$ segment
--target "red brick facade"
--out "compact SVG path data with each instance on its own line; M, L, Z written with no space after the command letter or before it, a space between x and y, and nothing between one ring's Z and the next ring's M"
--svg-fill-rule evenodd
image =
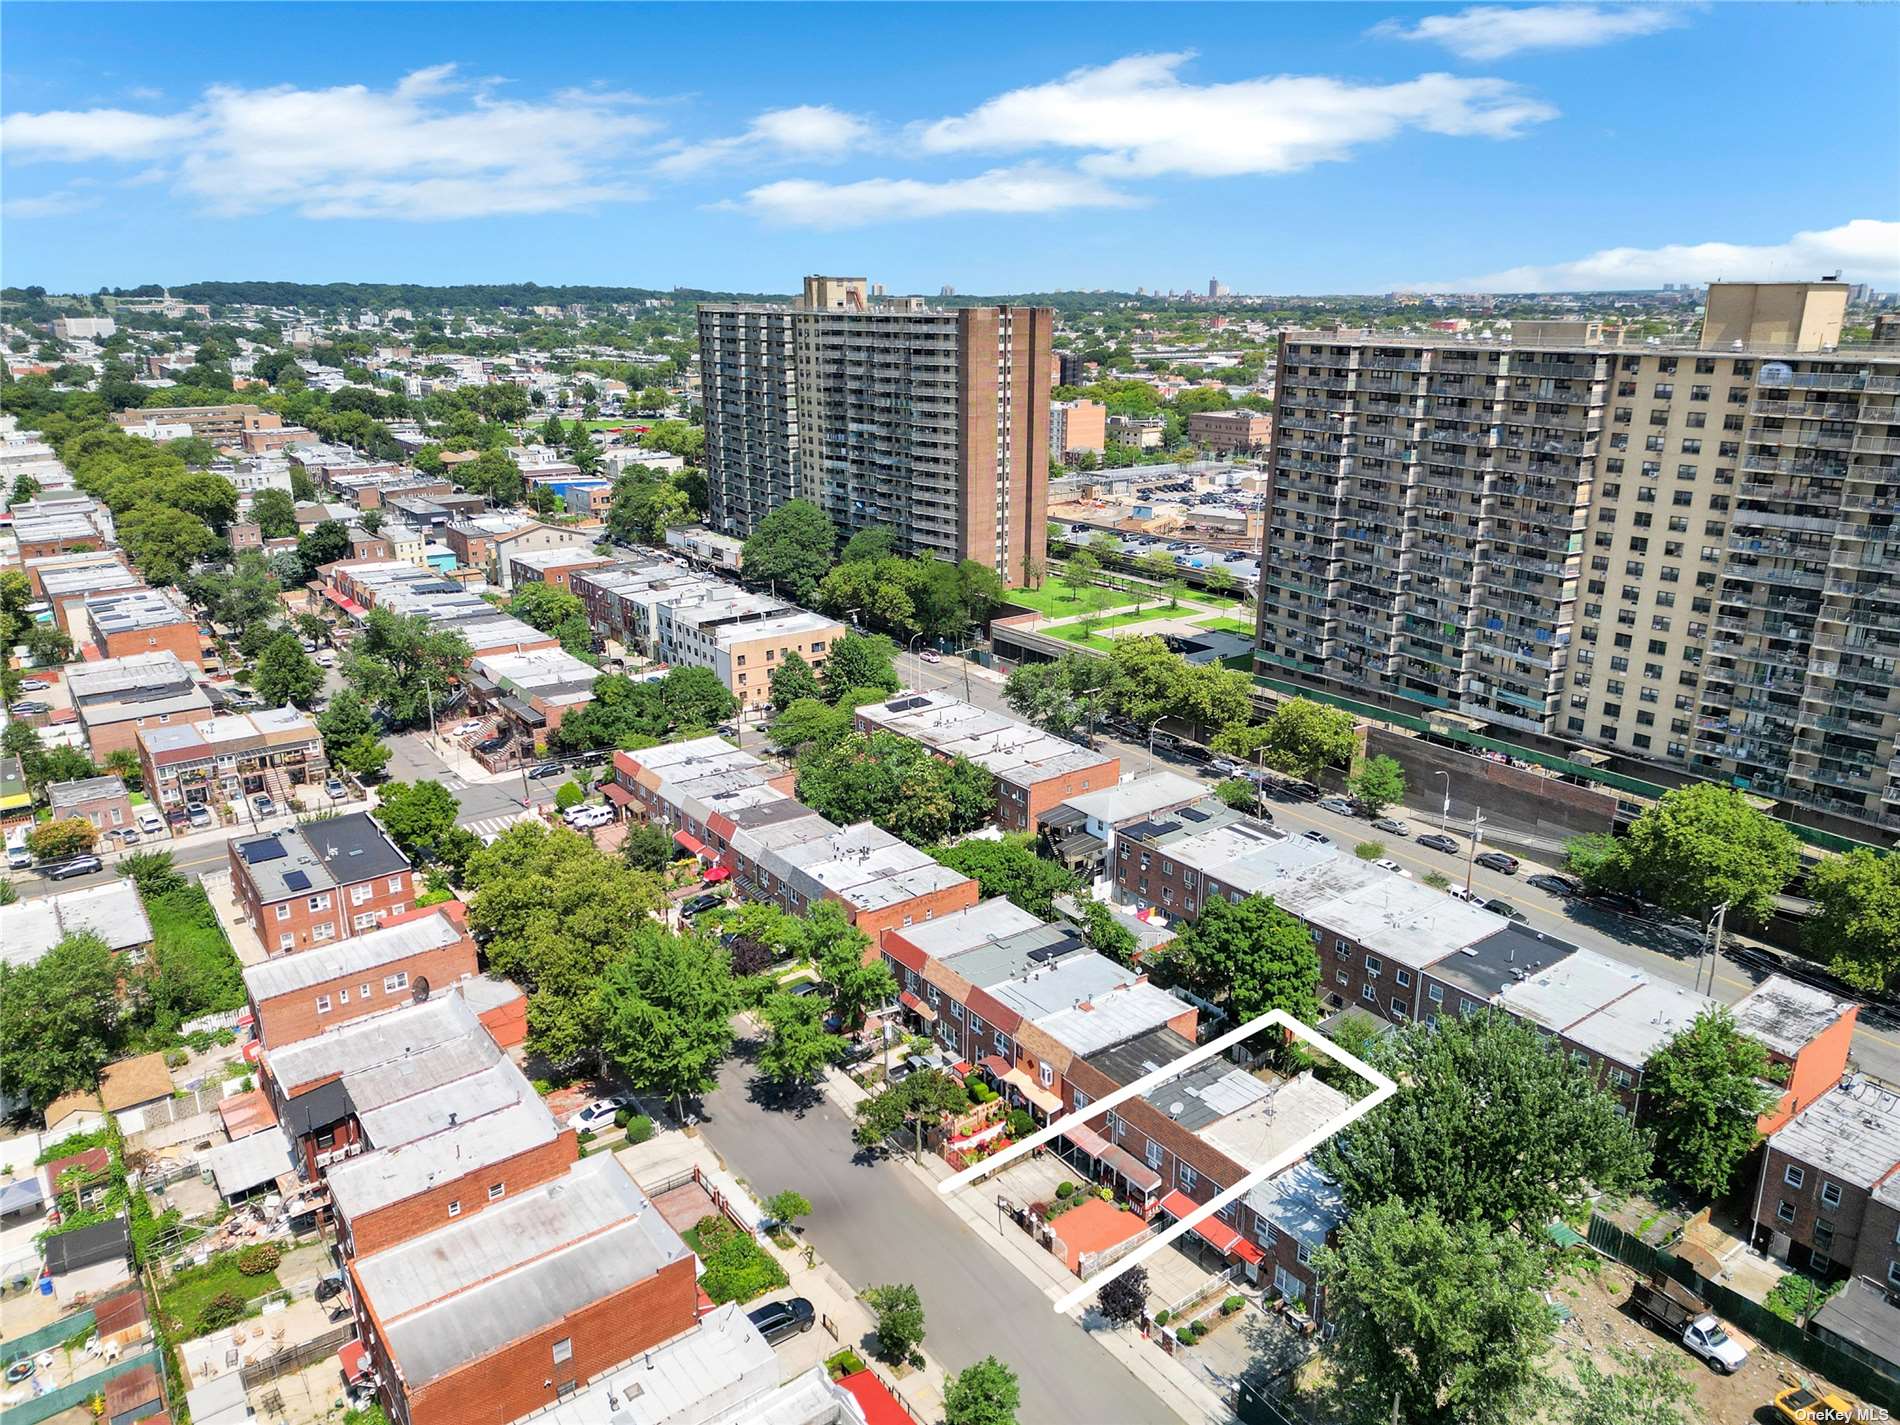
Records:
M478 1213L512 1195L562 1176L579 1157L576 1132L565 1128L554 1139L502 1161L478 1167L458 1177L439 1182L423 1192L349 1219L338 1212L338 1237L346 1258L369 1255Z
M369 971L336 977L297 991L250 1002L257 1037L268 1050L282 1047L372 1014L382 1013L412 1003L412 986L417 979L426 978L432 987L443 988L479 973L475 943L465 935L452 944L392 960Z

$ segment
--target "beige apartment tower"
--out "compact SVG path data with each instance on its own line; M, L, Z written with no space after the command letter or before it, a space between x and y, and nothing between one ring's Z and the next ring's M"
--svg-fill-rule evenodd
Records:
M903 548L950 561L975 560L1015 586L1036 575L1046 521L1052 312L1041 308L987 306L944 308L917 298L885 298L863 278L810 277L793 305L701 304L699 312L711 524L742 538L775 506L797 496L821 506L844 535L874 524L895 530Z
M1423 715L1442 709L1532 748L1608 752L1639 775L1645 766L1747 788L1795 817L1865 839L1900 830L1900 580L1900 350L1838 347L1845 284L1713 285L1701 342L1683 347L1609 345L1594 323L1522 323L1502 342L1305 331L1282 335L1256 658L1262 675Z

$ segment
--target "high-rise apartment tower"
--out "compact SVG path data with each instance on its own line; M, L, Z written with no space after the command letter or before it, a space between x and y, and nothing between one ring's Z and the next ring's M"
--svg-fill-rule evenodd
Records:
M795 496L813 501L829 515L843 535L876 524L895 530L902 548L951 561L976 560L1015 586L1034 576L1046 523L1052 311L1040 308L987 306L944 308L913 298L877 297L865 279L813 276L793 305L701 304L699 318L711 523L742 538L775 506Z
M1256 657L1262 675L1419 714L1441 709L1541 750L1596 749L1625 765L1717 780L1783 803L1784 813L1858 837L1900 829L1900 351L1838 347L1847 286L1824 283L1712 285L1698 345L1621 345L1590 322L1515 322L1509 342L1312 331L1282 334Z

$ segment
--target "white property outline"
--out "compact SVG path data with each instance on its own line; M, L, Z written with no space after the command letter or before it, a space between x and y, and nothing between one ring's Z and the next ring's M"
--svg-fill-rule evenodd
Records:
M938 1192L946 1196L1000 1169L1088 1119L1097 1117L1157 1085L1176 1078L1187 1069L1268 1028L1278 1027L1374 1084L1374 1092L1351 1106L1339 1119L1312 1132L1122 1258L1086 1280L1054 1303L1054 1311L1065 1315L1102 1286L1142 1262L1196 1226L1382 1104L1396 1092L1396 1083L1286 1012L1278 1009L1265 1013L1106 1096L1064 1115L1025 1139L939 1183Z

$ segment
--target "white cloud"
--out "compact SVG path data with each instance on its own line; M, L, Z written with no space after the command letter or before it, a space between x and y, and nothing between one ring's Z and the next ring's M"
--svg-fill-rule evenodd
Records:
M67 188L40 195L18 198L10 198L0 203L0 217L11 219L28 219L63 216L99 206L100 196L95 192Z
M874 134L873 126L861 117L824 105L804 105L761 113L744 133L688 146L660 160L654 167L671 176L683 176L736 159L776 158L809 161L834 161L867 144Z
M499 98L496 81L463 82L450 64L415 70L386 91L355 84L325 89L213 87L188 112L150 116L118 110L10 115L0 136L10 157L76 161L174 159L177 186L214 213L229 216L285 208L309 218L442 219L561 211L640 196L617 177L630 142L653 133L654 121L628 112L631 96L570 90L543 102Z
M1431 286L1433 290L1469 290L1514 292L1648 289L1666 282L1704 282L1712 280L1813 280L1839 269L1847 280L1892 286L1900 283L1900 220L1855 219L1832 229L1799 232L1783 243L1760 245L1708 242L1645 248L1610 248L1577 260L1545 266L1526 266Z
M1673 28L1685 22L1682 7L1667 8L1635 5L1546 5L1515 9L1500 5L1478 5L1454 14L1425 16L1409 27L1402 20L1386 20L1368 32L1378 37L1437 44L1466 60L1490 61L1527 51L1593 47Z
M1349 156L1360 145L1391 139L1409 128L1442 135L1512 138L1557 112L1506 81L1435 73L1390 85L1359 84L1327 77L1277 76L1201 86L1185 82L1177 74L1189 54L1148 54L1129 57L1099 68L1074 70L1059 80L1004 93L962 116L940 119L915 131L925 152L1015 151L1052 147L1087 151L1080 167L1105 178L1182 174L1203 177L1286 172Z
M897 220L924 219L973 213L1028 214L1087 207L1124 207L1139 201L1089 176L1032 164L992 170L972 177L945 181L880 178L837 184L805 179L782 180L749 190L740 201L720 206L744 210L774 223L819 228L844 228Z

